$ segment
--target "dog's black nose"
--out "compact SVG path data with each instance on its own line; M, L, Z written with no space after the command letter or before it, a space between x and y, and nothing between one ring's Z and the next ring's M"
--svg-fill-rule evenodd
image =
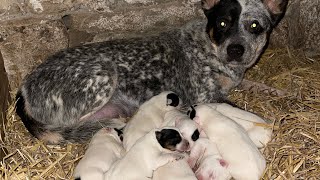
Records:
M243 56L245 50L243 46L239 44L232 44L228 46L227 49L227 53L229 57L230 61L236 60L237 61L241 60L238 58L242 57L242 54Z

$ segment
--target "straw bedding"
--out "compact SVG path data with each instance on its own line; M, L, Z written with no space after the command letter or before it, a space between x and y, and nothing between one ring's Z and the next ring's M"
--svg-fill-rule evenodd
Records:
M278 180L283 179L320 179L320 57L310 58L304 56L302 51L298 51L291 52L285 48L279 50L267 50L258 64L248 71L246 78L253 81L260 82L284 91L287 94L283 96L278 96L271 92L256 89L246 90L236 89L231 93L230 98L240 106L245 109L256 113L272 122L274 131L272 141L264 148L263 153L267 160L267 168L262 178L265 180L274 179ZM14 104L8 110L7 123L5 126L5 137L1 138L1 148L7 149L7 155L1 163L0 168L1 174L5 180L24 179L71 179L73 172L75 166L84 153L87 145L71 144L63 146L53 146L47 145L30 136L19 119L14 113Z

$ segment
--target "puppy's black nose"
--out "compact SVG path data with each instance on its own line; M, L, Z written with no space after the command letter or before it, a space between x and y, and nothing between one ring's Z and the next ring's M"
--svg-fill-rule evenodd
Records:
M227 49L227 53L229 57L230 61L237 60L235 61L240 61L240 59L238 58L242 57L242 56L244 53L245 49L242 45L238 44L232 44L228 46Z

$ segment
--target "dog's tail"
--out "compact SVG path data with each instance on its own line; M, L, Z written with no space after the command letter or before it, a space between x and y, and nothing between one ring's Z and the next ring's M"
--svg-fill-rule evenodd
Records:
M25 107L25 101L20 91L16 94L16 112L21 119L24 125L30 133L38 139L46 141L52 144L56 144L68 142L80 142L80 143L88 141L97 131L104 127L109 127L114 128L121 129L125 126L124 122L118 119L110 119L91 121L84 121L78 124L65 127L55 127L48 125L42 123L37 121L26 112Z

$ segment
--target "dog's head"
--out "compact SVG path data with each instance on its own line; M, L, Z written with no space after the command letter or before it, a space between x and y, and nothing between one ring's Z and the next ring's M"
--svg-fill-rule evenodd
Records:
M95 139L100 138L100 139L104 139L107 136L111 137L117 141L117 142L121 143L121 138L120 133L119 135L120 130L111 128L110 127L106 127L104 128L103 128L97 132L94 136Z
M155 132L156 138L159 144L165 149L167 149L171 151L175 151L184 152L189 150L190 148L189 142L185 139L183 137L177 128L169 127L165 127L160 130L156 131Z
M149 106L151 105L156 107L163 112L164 112L175 109L180 107L182 103L182 101L177 94L171 91L165 91L151 98L147 103L148 107Z
M207 119L214 111L215 113L215 108L210 106L206 104L201 104L199 105L195 104L189 108L188 113L187 113L190 118L198 124L198 128L200 131L204 128L202 128L203 124L203 121Z
M259 57L268 41L271 31L283 16L288 0L202 0L202 7L206 16L208 21L206 30L208 34L216 52L215 53L220 61L227 65L234 67L242 66L247 68L253 65Z
M183 137L189 142L190 148L192 148L195 142L195 141L199 139L200 133L198 129L198 124L192 120L186 119L176 119L175 123L175 127L177 127L180 131Z

